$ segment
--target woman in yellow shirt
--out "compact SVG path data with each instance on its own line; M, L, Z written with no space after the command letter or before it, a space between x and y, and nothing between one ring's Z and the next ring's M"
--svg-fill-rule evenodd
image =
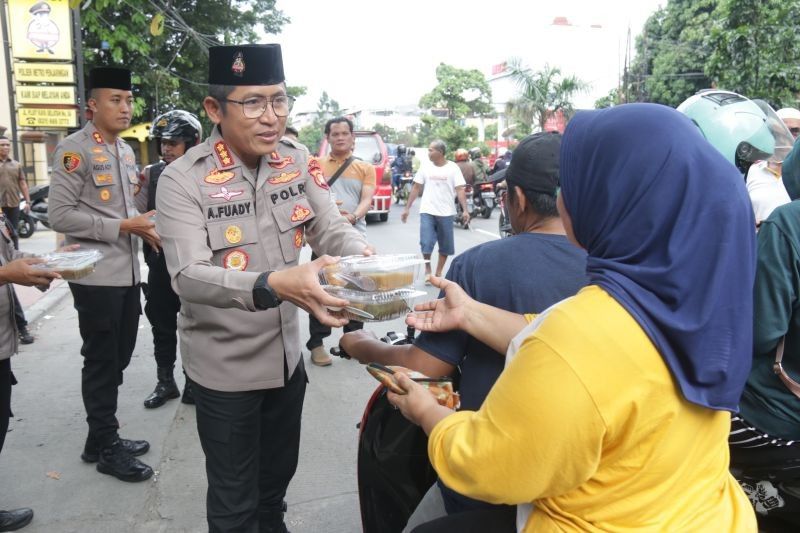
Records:
M446 298L421 306L407 323L427 332L461 328L499 352L507 351L507 367L478 412L454 412L439 406L425 390L404 377L397 378L407 395L389 394L389 399L429 434L429 456L442 481L461 494L493 503L518 504L517 531L756 531L755 517L746 496L728 471L728 431L749 369L755 249L752 213L741 175L708 144L688 119L670 108L648 104L631 104L607 110L577 113L564 134L561 155L561 191L557 204L569 238L588 251L587 270L591 285L536 317L515 315L471 300L453 283L435 279ZM416 531L506 531L486 525L492 517L454 515L420 526Z

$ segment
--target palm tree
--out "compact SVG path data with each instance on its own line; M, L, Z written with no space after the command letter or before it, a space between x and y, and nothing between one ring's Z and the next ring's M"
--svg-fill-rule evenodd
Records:
M542 70L534 71L523 65L519 59L510 59L509 64L510 77L516 84L520 92L518 97L508 102L506 112L509 117L514 117L517 121L530 125L538 124L539 128L543 131L547 119L553 114L560 110L568 116L574 111L572 99L576 94L584 92L589 88L588 84L574 76L562 76L561 70L557 67L552 67L546 64Z

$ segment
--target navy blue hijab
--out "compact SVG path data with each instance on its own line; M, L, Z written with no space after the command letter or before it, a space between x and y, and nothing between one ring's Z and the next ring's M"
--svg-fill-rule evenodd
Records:
M580 112L570 122L563 138L560 160L561 192L577 240L588 251L587 272L591 284L600 285L632 315L658 348L687 401L714 409L736 411L751 364L753 326L753 289L756 251L753 213L741 174L703 136L687 117L668 107L652 104L628 104L605 110Z

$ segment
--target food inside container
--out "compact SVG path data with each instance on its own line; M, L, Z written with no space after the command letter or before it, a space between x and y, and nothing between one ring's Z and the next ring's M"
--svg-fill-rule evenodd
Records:
M85 277L93 272L97 263L103 256L101 251L94 249L89 250L80 250L64 252L54 252L38 256L46 262L34 264L34 267L48 270L52 270L60 274L63 279L68 280L76 280Z
M414 254L389 254L369 256L348 256L343 258L337 263L326 267L321 270L319 276L322 284L343 287L349 289L365 291L387 291L411 285L420 280L426 261Z
M411 311L416 300L428 293L408 288L377 292L362 292L335 286L326 285L322 288L335 297L349 300L349 305L343 308L330 308L334 311L340 311L347 319L366 322L376 322L390 320L404 316Z
M385 366L375 363L371 363L367 365L367 371L380 382L390 390L398 394L405 394L405 391L399 386L393 376L398 373L403 373L407 375L414 381L418 383L428 390L437 400L439 404L452 409L458 409L460 406L460 396L453 388L452 378L448 377L436 378L432 378L420 373L401 366Z

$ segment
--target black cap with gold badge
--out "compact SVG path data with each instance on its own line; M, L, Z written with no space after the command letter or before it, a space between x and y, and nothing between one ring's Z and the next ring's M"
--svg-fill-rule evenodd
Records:
M208 82L212 85L250 86L276 85L285 82L281 49L280 44L256 44L254 45L232 45L209 47L209 71Z
M90 70L88 89L94 89L107 88L128 91L132 90L131 79L131 71L127 69L114 67L98 67Z

